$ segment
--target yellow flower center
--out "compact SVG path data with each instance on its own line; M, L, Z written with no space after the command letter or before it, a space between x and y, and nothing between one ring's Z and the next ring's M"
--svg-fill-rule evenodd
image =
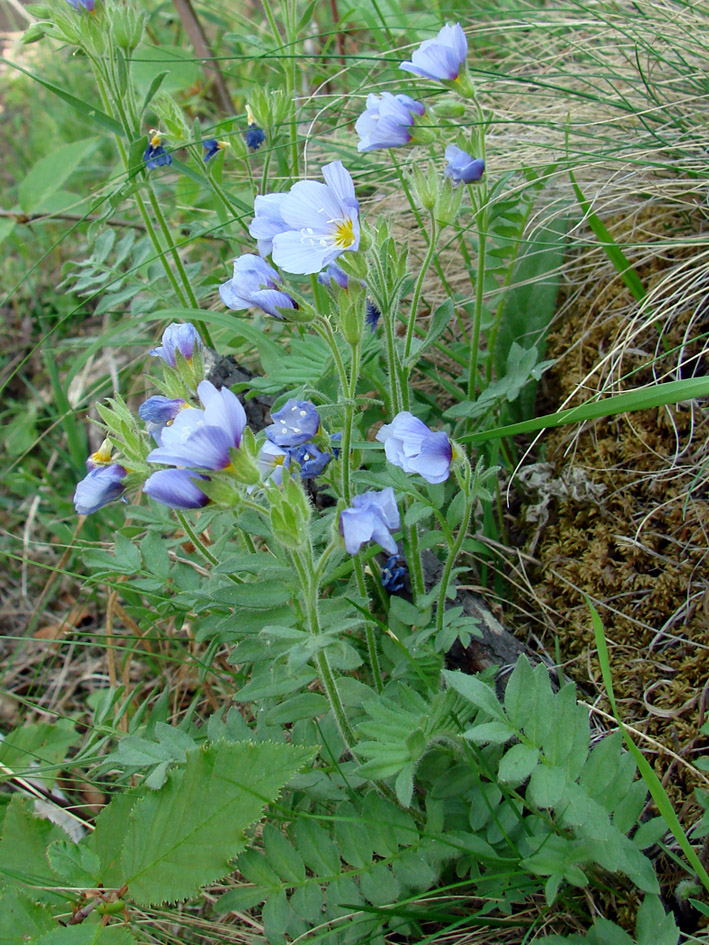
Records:
M157 148L161 143L161 138L158 132L153 134L150 140L150 144L153 148Z
M90 460L97 465L107 465L111 463L111 446L109 440L105 439L97 451L90 455Z
M338 248L347 249L355 242L355 238L353 220L349 218L338 223L335 230L335 244Z

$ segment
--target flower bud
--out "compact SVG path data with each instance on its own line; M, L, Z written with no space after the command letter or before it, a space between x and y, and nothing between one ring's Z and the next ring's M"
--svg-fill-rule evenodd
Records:
M246 427L242 435L242 439L239 448L230 449L230 457L231 461L229 471L233 478L244 485L251 486L257 485L261 480L260 470L257 461L257 449L254 435L250 428Z
M144 12L135 9L130 6L123 6L113 5L108 8L111 21L111 32L115 41L116 45L127 52L132 52L139 44L142 39L146 17Z
M300 484L294 479L290 478L284 469L282 489L275 488L269 488L267 492L270 504L270 521L274 536L285 547L295 550L302 548L308 540L308 528L311 511L309 502Z
M446 178L439 192L438 200L435 208L433 212L436 220L441 226L447 226L452 224L455 220L458 214L462 200L463 188L458 187L454 187L450 179Z
M463 117L465 113L465 106L462 102L457 101L453 98L446 98L432 107L432 110L437 117L445 119L459 119Z
M425 173L417 163L413 167L413 191L416 199L420 206L427 210L432 210L436 205L438 198L439 182L437 177L431 167L428 168L428 173Z

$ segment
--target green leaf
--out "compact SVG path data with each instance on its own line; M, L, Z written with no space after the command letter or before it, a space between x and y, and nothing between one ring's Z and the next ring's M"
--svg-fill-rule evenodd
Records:
M13 880L32 888L32 897L44 901L56 899L56 893L42 893L36 887L46 886L51 887L58 885L57 877L50 867L46 857L47 849L51 842L67 840L67 835L59 827L47 820L36 817L32 811L32 802L28 799L16 794L11 799L6 811L0 842L0 871L6 880Z
M520 784L527 779L539 762L539 749L522 744L516 744L511 747L502 758L499 764L498 775L500 781L515 786Z
M315 880L309 880L294 891L290 901L293 911L300 917L313 925L321 918L323 902L323 894L320 884Z
M507 742L517 734L510 724L505 720L497 720L492 722L484 723L474 726L463 733L463 737L477 744L503 744Z
M249 584L228 584L212 592L215 600L235 606L255 610L266 610L271 609L291 599L292 593L288 584L259 583Z
M360 891L372 905L379 906L397 902L401 891L400 883L393 874L390 868L383 862L376 862L370 870L365 872L360 876Z
M362 869L368 867L372 860L373 850L368 833L361 820L361 816L351 804L343 804L339 809L334 825L335 836L341 857L350 865L358 869Z
M561 768L540 764L533 770L527 790L527 797L537 806L543 808L551 808L556 806L561 797L567 782L566 774Z
M266 938L271 942L277 939L281 939L284 935L291 918L291 910L285 890L281 889L268 897L263 907L262 918Z
M336 847L325 830L313 821L303 818L296 823L295 834L296 847L307 865L319 878L331 880L341 873L341 863L339 854Z
M0 61L9 66L25 74L63 100L78 112L86 121L94 123L104 131L110 132L119 136L123 136L123 128L118 122L100 110L67 92L36 74L0 56Z
M85 845L80 845L67 840L57 840L50 844L47 851L47 858L52 869L63 881L65 885L88 888L95 887L100 877L100 861L98 855L93 852Z
M608 417L629 411L649 409L660 406L682 402L709 396L709 378L701 377L658 384L585 403L579 406L528 420L458 437L458 442L477 444L491 440L508 437L521 433L527 433L602 417Z
M77 744L79 739L74 723L67 719L60 719L53 723L34 723L15 728L0 743L0 762L14 773L22 775L31 772L33 778L40 778L47 787L52 787L59 769L45 772L44 768L57 766L66 759L69 750ZM0 779L4 779L7 772L0 772Z
M120 866L122 848L129 826L131 810L142 795L142 791L130 790L120 794L115 794L109 803L100 813L95 824L95 829L87 841L88 848L97 854L101 863L100 880L106 888L119 888L123 883L123 873Z
M23 942L35 942L42 934L55 928L56 923L51 914L46 908L32 901L20 888L7 884L7 878L3 877L6 886L0 897L0 945L16 945Z
M644 898L636 918L636 931L637 945L677 945L679 934L674 918L671 913L666 914L658 897L649 895Z
M230 869L229 861L245 847L244 830L260 818L264 804L274 801L283 786L312 755L315 749L272 743L250 744L220 744L187 753L186 769L173 770L161 791L141 797L132 811L122 857L124 880L129 886L131 896L140 906L186 898L196 894L200 886L223 877Z
M288 885L294 886L304 882L306 876L305 865L301 856L285 836L271 824L266 824L263 829L263 840L267 859L273 868Z
M32 941L32 945L135 945L135 939L127 928L115 925L105 926L91 922L85 922L77 925L62 927L58 927L51 931Z
M63 184L72 173L77 170L83 159L98 146L98 138L90 138L58 147L35 163L19 186L18 197L20 205L25 212L30 212L44 209L46 202Z
M10 236L16 225L16 221L10 218L0 219L0 245L8 237Z
M218 899L214 906L215 911L219 914L223 914L229 912L240 912L252 908L265 900L265 893L263 889L259 887L247 886L240 886L231 889Z
M169 74L169 69L161 72L154 76L146 93L140 113L142 115L145 111L162 84L164 80Z
M505 722L505 716L502 708L491 687L475 676L465 674L459 671L452 671L444 670L443 675L447 683L461 695L477 707L481 709L493 718Z

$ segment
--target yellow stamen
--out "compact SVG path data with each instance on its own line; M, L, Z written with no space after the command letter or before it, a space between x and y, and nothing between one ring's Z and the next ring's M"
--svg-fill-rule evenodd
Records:
M149 134L150 134L150 144L153 148L157 148L161 143L161 138L160 133L156 130L151 130Z
M351 246L355 241L353 219L349 218L338 223L335 232L335 245L339 248L345 249Z
M97 465L105 465L111 463L111 446L110 441L106 438L102 443L98 450L90 455L90 460Z
M246 108L246 115L248 124L255 124L256 122L251 107L247 103Z

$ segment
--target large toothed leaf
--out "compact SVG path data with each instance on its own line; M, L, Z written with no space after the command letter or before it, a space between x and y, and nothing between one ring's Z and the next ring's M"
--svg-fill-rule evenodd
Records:
M163 788L140 799L133 808L122 856L122 880L128 884L130 898L141 906L187 898L196 894L201 886L219 879L229 872L231 859L245 848L245 828L260 818L264 805L274 800L292 775L313 756L314 749L280 744L221 743L187 753L187 763L184 769L174 770Z

